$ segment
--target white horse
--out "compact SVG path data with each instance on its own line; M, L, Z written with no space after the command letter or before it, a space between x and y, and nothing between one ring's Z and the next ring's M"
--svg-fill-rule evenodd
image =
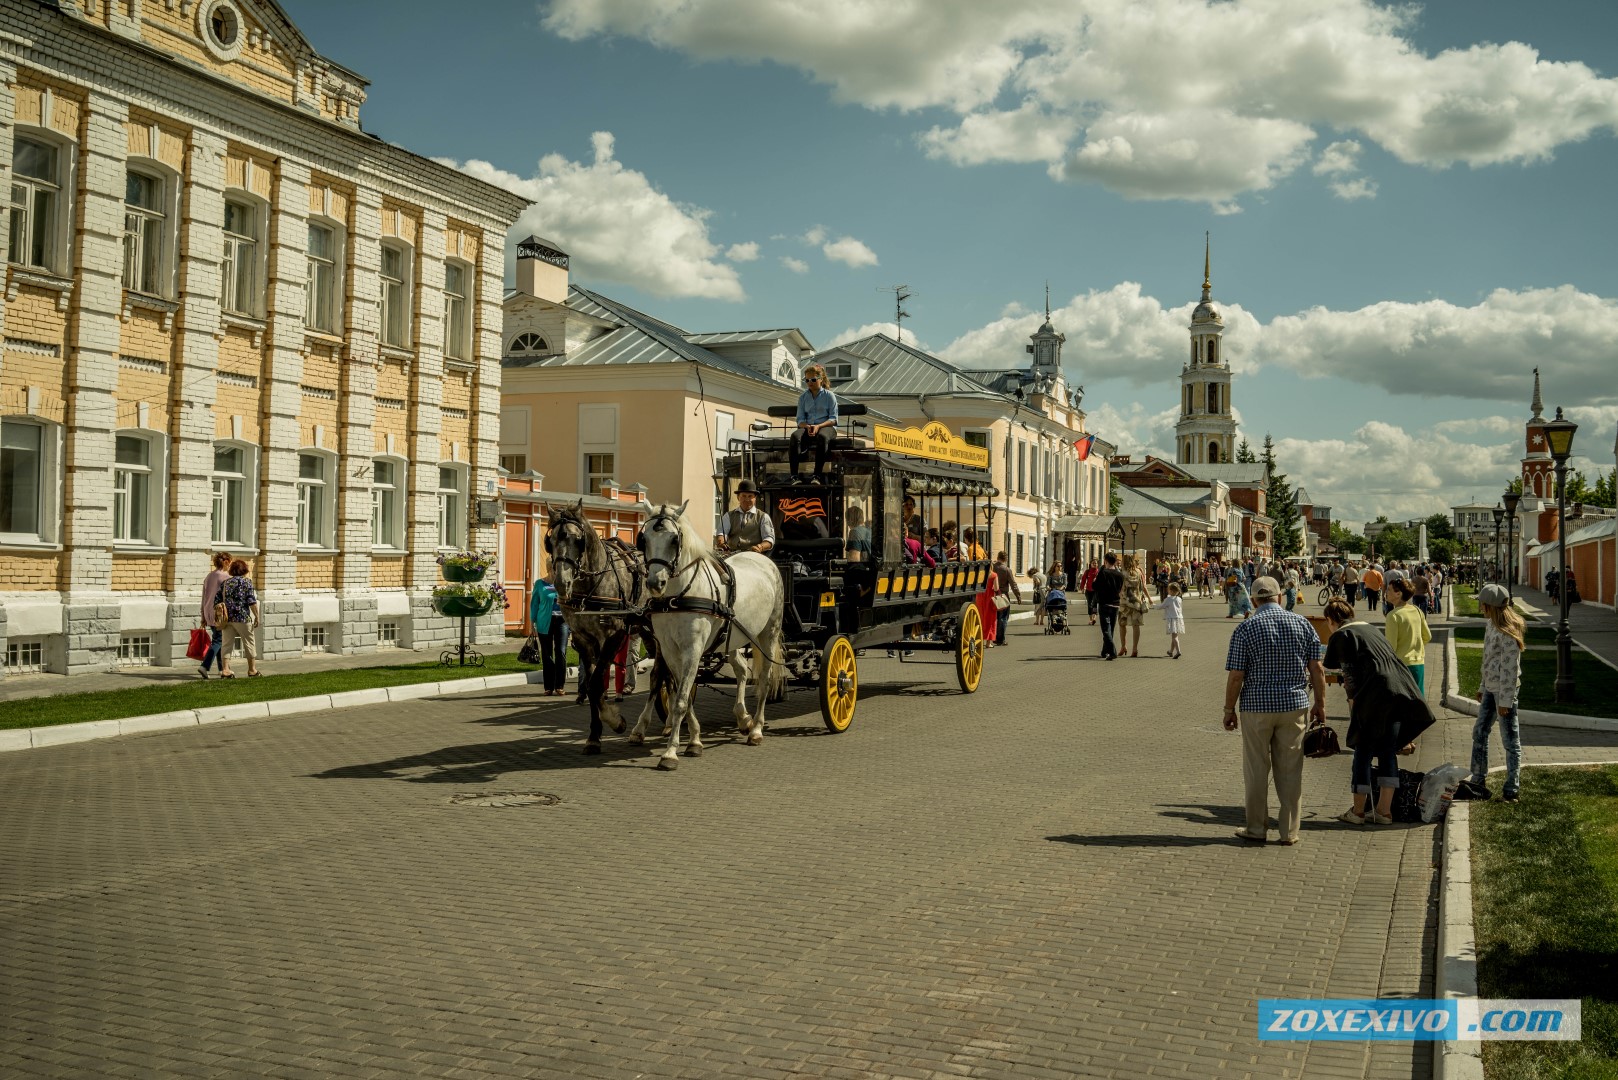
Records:
M783 588L780 573L772 561L760 553L740 553L721 563L709 545L683 516L686 504L657 506L643 527L638 544L646 559L648 590L653 599L648 610L659 655L675 685L668 713L672 730L658 768L676 769L681 726L689 713L692 730L687 756L700 756L704 747L692 700L700 662L706 652L722 648L738 681L733 715L749 746L763 741L765 703L782 669ZM753 643L753 680L757 686L756 716L745 707L749 673L741 649ZM646 712L628 740L634 745L645 740Z

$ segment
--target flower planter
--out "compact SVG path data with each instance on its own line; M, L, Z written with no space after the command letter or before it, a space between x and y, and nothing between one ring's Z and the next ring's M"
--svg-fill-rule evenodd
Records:
M486 614L494 608L494 600L492 596L482 598L463 596L441 596L434 598L434 607L440 614L450 617L478 617Z
M483 580L488 568L480 567L466 567L446 562L441 567L442 575L446 581L460 583L471 583Z

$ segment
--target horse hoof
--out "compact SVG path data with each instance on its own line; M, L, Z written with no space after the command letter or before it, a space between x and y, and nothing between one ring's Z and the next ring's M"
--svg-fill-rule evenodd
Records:
M634 746L639 746L644 744L644 735L638 732L631 734L628 738L629 745Z
M621 734L626 730L627 724L623 721L620 720L616 725L609 725L610 729L616 734Z
M763 734L755 733L749 735L746 740L746 744L752 746L762 745L763 739Z
M601 747L598 743L587 743L583 749L583 753L587 755L598 755L602 752Z
M677 757L663 757L659 759L657 767L659 770L670 771L677 769L679 763Z
M685 755L689 757L701 757L703 752L703 746L696 744L691 744L685 751Z
M666 737L672 733L672 727L669 725L665 725L661 732L661 736Z

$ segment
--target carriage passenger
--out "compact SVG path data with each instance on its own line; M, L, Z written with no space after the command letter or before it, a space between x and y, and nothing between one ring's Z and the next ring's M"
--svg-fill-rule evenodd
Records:
M904 562L908 564L920 563L928 567L935 567L937 563L921 542L922 526L919 518L912 518L907 525L907 534L904 539Z
M838 409L836 397L826 384L826 372L822 365L816 363L808 366L804 372L806 388L799 398L796 414L797 425L789 444L789 469L793 483L803 482L798 473L799 462L805 453L812 453L816 462L810 482L819 484L838 419Z
M855 505L850 505L845 512L845 519L849 527L845 542L845 558L851 562L869 562L872 554L871 530L865 523L865 513L862 507Z
M939 530L935 528L926 528L926 552L933 561L934 565L945 561L945 545Z
M718 533L715 538L715 546L722 551L735 552L754 551L765 554L774 546L775 538L774 526L770 518L757 508L757 487L751 479L744 478L737 484L736 495L738 508L722 516Z

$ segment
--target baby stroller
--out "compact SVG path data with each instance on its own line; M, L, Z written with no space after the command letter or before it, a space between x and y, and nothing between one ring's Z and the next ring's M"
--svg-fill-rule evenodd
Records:
M1071 634L1067 616L1068 602L1064 591L1054 587L1049 590L1044 601L1044 612L1046 617L1044 633L1048 635Z

